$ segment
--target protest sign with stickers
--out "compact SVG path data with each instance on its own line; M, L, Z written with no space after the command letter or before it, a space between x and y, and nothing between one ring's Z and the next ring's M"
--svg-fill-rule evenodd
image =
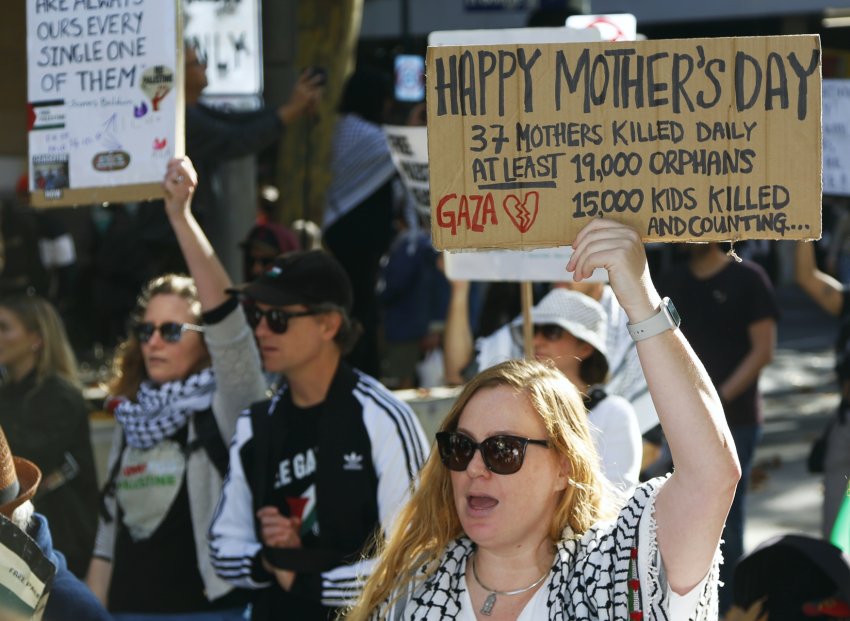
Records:
M32 205L43 207L147 199L162 197L161 181L167 160L183 153L183 95L182 38L178 3L173 0L128 0L121 2L96 2L92 0L27 0L28 102L29 179Z
M821 50L818 36L792 36L565 44L462 46L431 47L428 51L428 124L432 229L435 246L445 249L549 247L568 244L591 218L607 216L635 227L646 241L701 241L754 239L810 239L820 237L821 169Z

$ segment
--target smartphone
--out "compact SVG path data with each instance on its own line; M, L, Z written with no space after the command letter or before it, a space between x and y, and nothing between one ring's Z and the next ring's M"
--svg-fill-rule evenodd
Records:
M423 55L397 55L394 63L395 71L395 97L397 101L406 102L422 102L425 97L425 60Z
M311 77L317 76L321 76L320 85L324 86L327 82L327 71L324 67L318 66L312 66L308 68L310 73Z

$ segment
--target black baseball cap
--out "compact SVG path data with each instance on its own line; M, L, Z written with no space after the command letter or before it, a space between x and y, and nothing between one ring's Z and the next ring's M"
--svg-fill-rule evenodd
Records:
M331 304L350 312L353 300L353 293L348 275L336 259L323 250L304 250L291 252L278 256L266 272L252 282L243 284L227 291L253 301L274 306Z

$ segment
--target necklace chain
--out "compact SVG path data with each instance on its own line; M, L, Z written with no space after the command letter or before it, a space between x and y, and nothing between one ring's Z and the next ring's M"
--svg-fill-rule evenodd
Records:
M499 591L491 588L483 584L478 576L476 567L475 556L472 557L472 573L475 580L478 585L489 593L480 611L483 615L490 616L492 610L496 603L496 596L499 595L509 596L521 594L527 592L536 587L544 580L549 573L548 570L530 585L520 589L508 591Z

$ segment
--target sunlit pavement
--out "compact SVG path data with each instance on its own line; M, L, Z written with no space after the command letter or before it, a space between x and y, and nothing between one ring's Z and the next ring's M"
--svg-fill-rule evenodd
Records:
M839 400L833 372L834 356L831 348L837 329L837 322L817 308L796 288L789 287L778 290L783 315L780 321L778 348L774 360L762 376L761 387L764 398L765 420L763 437L755 457L756 467L749 498L745 540L746 549L750 550L759 543L772 536L792 532L820 536L820 516L822 497L820 477L807 472L806 459L812 442L820 433Z

